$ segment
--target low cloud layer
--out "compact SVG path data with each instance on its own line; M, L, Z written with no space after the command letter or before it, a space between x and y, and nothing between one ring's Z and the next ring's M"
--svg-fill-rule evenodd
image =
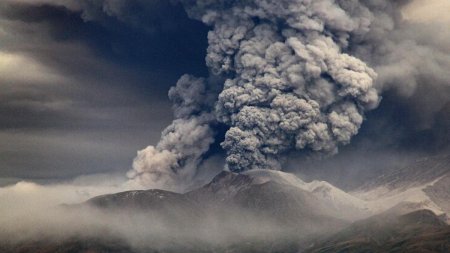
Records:
M203 209L201 214L191 212L172 202L171 209L166 211L157 208L144 210L123 208L119 209L110 208L102 209L84 204L78 205L91 197L107 193L128 190L121 179L103 175L79 178L70 182L48 185L42 185L24 181L7 187L0 188L0 227L0 238L1 242L0 249L21 248L31 245L35 250L42 248L48 249L55 248L62 250L73 245L88 245L93 248L104 244L105 248L124 247L126 252L146 252L150 250L178 250L182 249L187 252L199 252L196 250L221 249L235 245L245 245L248 241L263 242L262 246L257 245L253 247L263 247L282 240L292 240L297 243L307 235L313 234L315 230L315 225L308 224L308 230L292 234L286 225L268 215L257 214L251 210L229 207L222 209Z

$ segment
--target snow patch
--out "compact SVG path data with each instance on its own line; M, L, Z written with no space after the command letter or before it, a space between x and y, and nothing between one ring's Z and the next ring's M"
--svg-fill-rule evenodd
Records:
M308 184L293 174L278 171L268 170L253 170L244 173L253 179L253 183L258 184L269 182L269 181L298 188L311 193L316 197L329 206L330 210L334 210L342 219L353 220L367 217L372 215L372 211L368 208L368 204L363 200L351 195L340 189L325 181L313 181Z
M407 205L415 210L420 209L427 209L432 211L438 215L446 214L438 205L431 200L424 190L426 188L433 185L443 177L441 177L431 182L410 188L405 190L404 188L390 189L384 185L368 191L346 192L325 181L313 181L308 183L293 174L279 171L267 170L254 170L243 173L252 178L254 184L262 184L270 181L281 184L292 186L311 193L319 199L323 201L332 209L338 212L342 219L360 219L386 211L404 203L413 203L416 205Z

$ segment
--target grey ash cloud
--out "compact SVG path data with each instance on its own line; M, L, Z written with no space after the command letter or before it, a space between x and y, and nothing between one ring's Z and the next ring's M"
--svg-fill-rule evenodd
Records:
M212 74L224 77L223 89L218 95L213 112L217 122L211 121L211 125L219 123L228 126L222 146L226 152L226 168L235 171L255 169L282 169L284 157L298 149L303 155L308 153L337 154L339 146L349 144L353 136L357 135L366 117L365 112L377 108L384 93L390 97L388 104L404 104L403 113L407 113L415 119L413 130L399 136L391 136L380 128L372 127L379 137L386 133L387 144L377 140L375 145L385 146L396 142L399 147L408 138L419 139L420 128L433 128L440 124L431 122L448 102L448 77L445 70L448 66L449 52L444 43L434 43L423 39L425 34L439 31L439 27L435 26L424 29L423 25L405 21L402 15L402 8L412 1L307 1L295 0L275 1L265 0L243 1L217 1L187 0L182 2L190 16L210 26L206 62ZM142 180L145 176L154 174L153 157L168 151L178 154L170 163L157 165L159 176L162 170L170 172L169 178L182 185L191 179L181 172L197 167L206 149L196 154L197 158L194 163L188 162L182 149L162 149L155 154L152 146L149 152L142 151L136 161L144 157L148 164L136 164L131 178L152 186L155 182ZM388 111L378 114L377 122L388 121L394 132L403 126L407 117L394 119L389 117ZM177 130L170 126L163 134L162 143L169 134L176 134ZM429 100L437 95L435 103ZM427 106L416 108L422 103ZM449 38L442 36L441 41Z
M213 112L215 93L211 87L214 87L211 80L184 75L180 79L175 87L172 87L169 91L169 97L173 103L173 108L175 119L162 133L161 139L156 146L150 146L139 152L133 163L133 169L127 175L140 185L152 184L152 187L163 188L169 188L173 190L181 190L188 185L179 185L180 177L188 184L194 181L199 166L202 161L202 157L209 149L215 140L215 134L214 125L216 122Z
M111 0L93 1L9 0L1 4L1 30L6 48L2 49L3 57L10 56L21 65L23 61L34 66L22 79L10 74L2 78L12 84L1 103L1 124L6 129L28 129L25 134L34 136L36 129L54 138L54 133L76 132L88 139L100 134L108 147L125 146L130 160L133 149L153 144L139 152L128 175L131 184L142 187L155 187L182 190L192 184L205 167L205 159L215 155L226 156L226 168L233 171L242 171L256 168L283 169L288 159L311 157L340 157L339 150L346 154L363 149L368 152L407 151L413 147L415 152L443 151L448 145L448 117L449 100L450 35L444 24L419 23L403 18L402 9L412 1L362 0L313 1L299 0L259 0L239 1L181 0L175 1ZM126 133L132 135L114 142L114 136ZM113 159L100 166L104 168L119 161ZM127 167L124 156L120 161L122 169ZM168 123L158 142L158 132ZM17 83L25 83L24 88L18 89ZM174 83L167 99L165 94ZM19 110L23 117L14 117ZM173 103L171 116L169 102ZM124 152L116 149L115 154Z

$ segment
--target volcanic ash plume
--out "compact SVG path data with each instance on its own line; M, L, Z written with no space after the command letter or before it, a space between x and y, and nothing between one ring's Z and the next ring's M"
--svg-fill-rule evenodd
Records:
M220 123L229 127L222 145L226 152L226 165L229 170L238 172L253 169L281 169L280 160L286 153L296 149L327 154L336 154L339 145L347 144L358 131L364 119L364 111L376 108L381 98L375 84L377 73L364 62L349 54L352 36L362 38L371 30L376 19L372 9L380 12L384 9L397 9L395 5L385 1L285 0L250 0L242 1L220 0L184 0L183 4L191 17L200 20L212 28L208 35L209 46L207 50L206 64L214 75L226 77L222 90L217 94L209 92L205 80L184 76L169 93L174 105L176 119L164 132L160 143L155 147L150 147L140 152L134 163L134 168L130 175L133 179L149 182L175 183L192 178L202 156L213 142L214 131L210 124Z
M150 146L139 152L133 163L133 169L128 173L128 177L132 179L132 182L145 186L175 190L179 190L187 186L179 184L182 182L190 182L194 177L202 155L208 150L210 145L214 142L214 131L211 126L215 122L215 118L211 111L212 106L214 103L214 92L210 91L206 80L201 78L196 78L185 74L178 82L176 86L170 89L169 93L169 97L173 104L175 120L163 131L161 139L156 146Z

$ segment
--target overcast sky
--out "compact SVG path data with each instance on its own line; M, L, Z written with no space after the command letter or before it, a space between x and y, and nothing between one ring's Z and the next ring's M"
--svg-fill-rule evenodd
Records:
M145 8L135 8L140 5L98 5L91 1L25 0L2 0L0 4L0 184L18 179L43 180L54 180L71 178L79 175L111 172L124 173L129 169L137 151L159 140L161 130L172 120L172 114L166 92L183 73L206 76L207 72L204 62L208 27L197 21L190 20L179 5L172 6L166 1L150 1ZM417 22L442 22L450 26L450 0L418 0L405 10L406 17Z
M66 178L88 173L119 171L124 172L128 170L137 151L159 139L161 130L171 121L172 116L166 93L170 86L174 85L179 76L187 72L204 75L206 71L203 62L206 45L206 28L198 22L189 20L181 7L163 6L154 6L155 11L165 11L164 16L156 12L143 19L151 24L144 29L131 21L123 21L113 17L96 15L97 20L91 20L88 13L82 13L76 4L64 7L50 4L51 1L15 1L9 0L0 2L0 178L39 178ZM49 2L45 6L38 2ZM65 1L52 1L59 4Z

